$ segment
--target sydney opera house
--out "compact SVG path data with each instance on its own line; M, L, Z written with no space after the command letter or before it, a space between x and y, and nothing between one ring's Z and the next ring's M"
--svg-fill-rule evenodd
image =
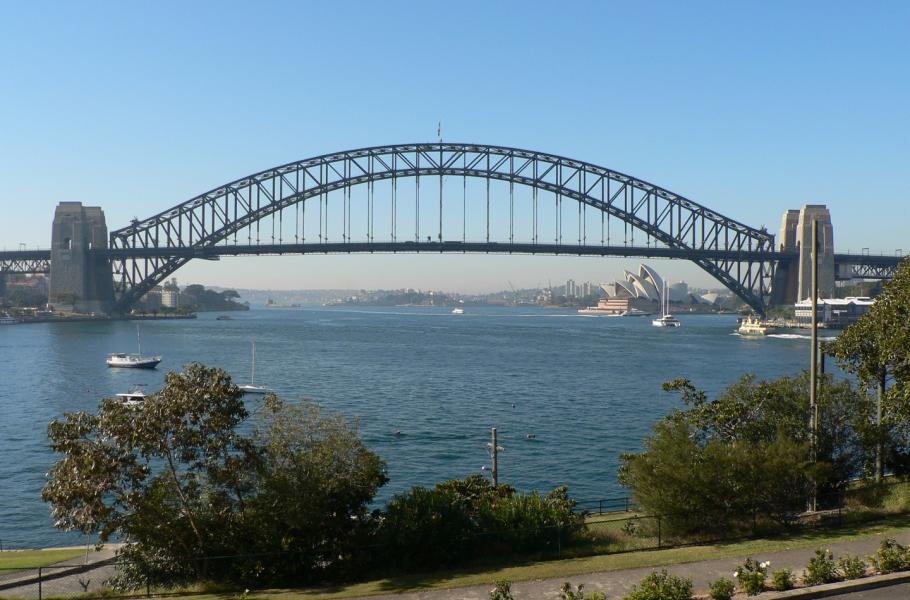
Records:
M640 264L638 274L628 271L624 271L624 279L601 285L601 289L606 293L606 297L601 299L596 307L582 309L578 312L585 314L600 314L620 316L627 316L651 314L658 312L661 305L664 286L664 281L654 269L647 265ZM671 302L685 300L688 295L685 283L669 287L669 298Z

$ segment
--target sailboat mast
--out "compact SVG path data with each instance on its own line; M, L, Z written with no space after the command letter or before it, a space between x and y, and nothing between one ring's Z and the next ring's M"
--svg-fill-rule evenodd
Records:
M255 340L252 341L251 358L251 385L253 385L255 381Z
M137 323L137 347L138 353L141 357L141 341L139 325Z

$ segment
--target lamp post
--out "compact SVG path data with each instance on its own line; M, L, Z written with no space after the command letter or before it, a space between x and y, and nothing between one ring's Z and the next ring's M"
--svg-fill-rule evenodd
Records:
M492 463L492 478L494 487L498 486L498 453L505 450L505 448L497 444L497 430L494 426L491 430L491 434L492 442L487 444L487 445Z

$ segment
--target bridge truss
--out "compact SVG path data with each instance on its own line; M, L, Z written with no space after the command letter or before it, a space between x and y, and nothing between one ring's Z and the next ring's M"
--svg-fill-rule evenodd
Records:
M662 252L695 262L760 313L765 310L775 266L774 237L763 229L755 229L681 196L637 178L585 162L539 152L496 146L439 142L372 147L309 158L263 171L224 185L110 234L110 254L114 268L117 308L123 311L192 258L224 255L299 252L490 252L623 255L606 249L635 247L635 231L648 254ZM461 235L451 233L452 206L461 202ZM611 219L622 224L623 245L610 245ZM443 194L444 179L461 189L461 198ZM593 243L592 216L600 221L600 244ZM471 184L471 205L480 209L468 220L468 180ZM365 188L366 196L354 199L352 190ZM566 227L567 216L578 216Z
M50 271L50 251L46 250L20 250L18 251L0 251L0 274L48 274Z

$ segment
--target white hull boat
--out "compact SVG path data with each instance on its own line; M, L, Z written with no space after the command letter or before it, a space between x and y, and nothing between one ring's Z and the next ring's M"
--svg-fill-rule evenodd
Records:
M255 348L255 341L251 341L251 376L249 384L243 384L238 386L244 395L262 395L272 393L274 392L267 387L259 385L255 385L255 361L256 357Z
M652 325L656 327L669 328L677 328L682 326L679 320L669 313L669 289L667 283L664 281L664 287L661 299L662 303L661 312L662 313L660 317L652 320Z
M143 356L141 353L141 342L138 325L137 327L137 348L138 352L136 354L122 353L113 353L107 356L106 363L108 367L117 368L128 368L155 369L162 359L162 356Z

